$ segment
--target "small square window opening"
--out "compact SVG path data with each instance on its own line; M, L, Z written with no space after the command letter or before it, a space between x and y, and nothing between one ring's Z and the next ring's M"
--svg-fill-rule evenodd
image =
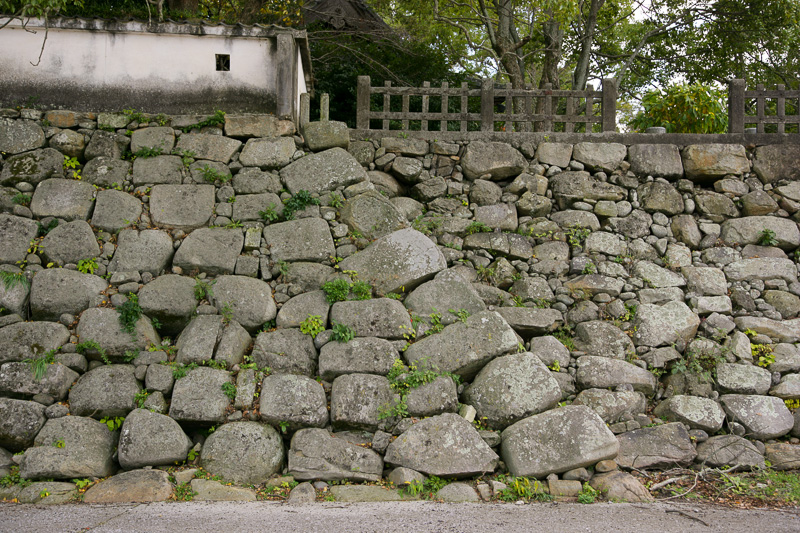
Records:
M215 57L216 71L223 71L225 72L230 71L230 54L216 54Z

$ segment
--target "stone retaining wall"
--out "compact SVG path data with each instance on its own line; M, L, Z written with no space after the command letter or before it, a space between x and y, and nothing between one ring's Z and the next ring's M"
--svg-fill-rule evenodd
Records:
M798 278L800 199L796 145L688 144L527 141L512 144L477 140L455 142L397 137L363 140L339 123L310 123L299 137L291 124L268 117L227 117L225 126L191 128L206 117L138 117L23 110L0 110L0 390L0 474L15 473L28 480L112 477L89 490L86 501L168 498L174 481L213 498L222 488L183 469L170 480L162 469L186 462L232 483L265 487L286 481L391 481L398 485L432 476L454 479L501 473L549 480L551 490L572 490L584 481L630 499L650 499L646 490L621 470L663 469L694 464L794 468L800 464L800 284ZM255 499L253 490L238 489L223 497ZM16 486L0 489L0 497L23 497ZM297 498L314 497L313 486L300 485ZM503 487L478 485L484 498Z

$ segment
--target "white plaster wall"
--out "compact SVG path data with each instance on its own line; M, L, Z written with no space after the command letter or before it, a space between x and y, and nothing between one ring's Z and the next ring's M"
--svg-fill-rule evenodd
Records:
M297 89L295 105L295 109L298 110L300 109L300 95L307 92L307 88L305 80L305 74L301 54L299 47L298 46L296 59L297 71Z
M35 67L44 34L41 29L34 34L18 28L8 26L0 35L3 49L0 71L3 77L20 78L53 79L62 82L74 82L87 87L101 87L111 85L123 85L136 86L156 80L164 88L186 89L188 83L224 87L247 87L265 89L274 92L275 74L273 63L275 44L273 39L231 38L227 37L136 33L117 33L50 29L41 63ZM231 72L215 71L215 54L229 54L231 58Z

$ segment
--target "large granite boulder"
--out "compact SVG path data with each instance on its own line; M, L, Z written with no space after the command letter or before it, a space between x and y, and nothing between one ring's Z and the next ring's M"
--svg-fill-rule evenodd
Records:
M347 186L360 182L369 180L365 170L352 155L342 148L336 147L318 153L307 155L282 168L280 172L281 178L292 195L301 190L306 190L311 193L317 193L333 190L341 186Z
M64 155L52 148L44 148L11 156L5 162L0 175L0 185L15 185L21 182L27 182L35 185L51 177L63 177Z
M689 466L697 454L693 443L683 424L675 422L631 431L618 435L619 445L619 454L616 459L617 463L623 468L650 469L659 469L680 466Z
M23 120L0 119L0 152L12 155L40 148L45 144L45 135L41 127L33 121Z
M93 341L99 344L106 356L113 361L120 362L128 351L139 351L160 343L160 338L148 317L142 316L135 324L133 333L129 333L121 328L118 311L110 308L92 308L86 310L81 316L76 331L80 342ZM91 360L101 360L100 353L92 347L85 352L86 357Z
M404 353L404 358L409 364L416 363L421 366L437 369L442 372L451 372L457 374L466 380L471 380L484 365L496 357L514 350L518 347L517 336L508 324L498 313L491 311L484 311L471 316L464 322L458 322L444 328L440 333L423 338L410 346Z
M304 218L275 224L271 224L264 228L263 233L264 239L270 250L272 261L325 261L335 254L335 248L328 223L320 218Z
M675 180L683 177L683 165L680 152L677 146L669 144L634 144L628 148L628 159L631 165L630 169L638 176L653 176L662 177L669 180Z
M288 474L298 481L312 480L335 481L345 480L374 482L381 479L383 471L383 461L380 455L369 449L353 444L342 438L338 438L323 429L310 428L298 430L293 436L288 454Z
M524 156L517 150L507 143L493 142L471 142L461 160L465 176L470 179L476 179L487 174L491 175L492 180L497 181L516 176L523 172L527 166L527 162Z
M160 276L143 287L139 292L139 303L143 311L147 316L157 319L161 325L161 331L168 335L176 335L190 322L198 303L194 293L195 281L190 278L170 274Z
M483 440L476 429L462 417L452 413L447 413L422 420L412 426L389 444L384 458L387 463L411 469L429 475L448 478L463 478L493 472L498 464L498 457Z
M60 323L52 322L36 321L38 322L19 322L0 328L0 363L12 362L43 355L50 350L56 350L69 341L69 330Z
M40 479L44 478L65 479L94 477L99 478L111 475L114 471L113 453L118 441L118 433L110 431L106 424L89 418L74 416L69 416L48 420L35 439L35 447L27 450L20 465L20 476L24 479Z
M94 189L92 185L76 180L53 178L42 181L36 188L31 201L30 208L35 217L42 218L50 216L69 221L78 220L88 220L92 212L94 196Z
M328 424L329 418L325 391L321 384L309 377L289 374L278 374L265 377L262 383L260 399L260 408L261 420L275 426L283 426L292 431L306 427L324 427Z
M502 434L502 457L513 476L543 478L552 473L560 473L577 468L590 466L600 461L616 457L620 444L600 417L586 406L565 406L526 418L505 429Z
M220 475L225 481L241 484L261 484L279 471L284 461L284 450L282 440L278 432L271 426L255 422L233 422L221 426L205 440L201 454L201 463L204 469L213 475Z
M80 260L95 258L100 254L100 248L91 227L86 221L79 220L59 225L49 232L41 242L40 246L43 250L43 258L47 263L52 262L60 266L70 263L77 264Z
M233 274L237 260L244 244L244 237L240 229L202 228L194 231L184 239L174 256L173 265L182 268L186 273L199 272L204 272L212 276L226 274Z
M323 380L332 381L339 376L353 373L387 375L395 362L400 357L397 350L389 340L373 337L358 337L346 343L329 342L320 349L319 358L319 373ZM263 395L262 397L262 413L263 411Z
M382 295L391 292L409 291L447 267L447 262L439 249L426 236L414 229L408 228L396 231L380 238L358 253L347 258L338 265L343 270L353 270L358 274L358 278L371 284L377 293Z
M0 212L0 264L14 264L24 260L31 242L37 236L38 230L37 223L31 219L14 216Z
M387 298L379 298L370 300L356 301L345 301L337 302L330 308L330 321L345 325L352 329L358 337L376 337L388 339L400 339L410 333L412 322L406 309L401 302Z
M683 395L675 395L661 402L653 412L658 416L672 422L680 422L692 429L699 429L713 434L720 430L725 420L725 413L718 403L712 399L695 396Z
M97 276L64 269L47 269L39 272L35 275L31 285L30 302L32 319L58 321L61 315L65 313L76 315L93 305L95 298L108 287L107 282L103 279Z
M776 243L773 245L787 251L792 250L800 246L800 231L796 222L792 220L771 216L750 216L742 218L727 220L721 226L720 238L727 243L743 245L748 244L760 244L760 240L765 231L771 232Z
M464 402L476 408L478 418L494 429L502 429L526 417L539 413L555 407L561 398L561 389L546 366L532 353L527 352L498 357L487 364L477 375L470 386L464 392Z
M125 416L136 407L135 395L141 391L141 386L134 374L134 367L130 365L102 365L88 372L80 377L69 393L70 412L73 415L97 418Z
M252 355L259 368L268 367L276 374L296 374L310 376L315 376L318 355L312 338L308 335L303 334L299 329L289 328L291 329L280 329L269 332L262 332L257 335L253 349Z
M258 167L262 169L276 169L284 167L289 164L296 149L294 141L291 137L278 137L276 138L261 138L249 139L245 145L239 157L239 162L248 167Z
M392 389L389 381L386 377L372 374L347 374L338 377L333 381L331 392L330 415L332 424L335 428L374 431L379 428L381 420L386 417L384 413L400 402L400 397Z
M244 276L219 276L214 284L212 302L220 312L227 306L231 309L233 319L250 332L254 332L267 322L275 318L277 313L275 302L272 295L272 288L265 282L261 280Z
M215 198L215 189L213 185L177 185L163 184L153 186L150 196L150 214L153 224L162 228L190 230L204 226L208 223L213 213Z
M750 164L744 146L729 144L701 144L687 146L682 153L683 165L687 179L703 184L712 182L729 174L736 175L742 175L750 170Z
M600 143L583 142L574 144L572 158L584 164L589 170L611 172L617 169L627 155L627 149L625 145L614 143Z
M184 461L192 446L192 442L176 421L167 416L152 412L146 409L135 409L128 414L122 427L118 448L118 455L120 466L127 470L152 466L165 466Z
M91 223L95 228L112 233L118 232L137 223L142 213L142 202L135 197L125 192L110 189L98 191Z
M778 438L790 432L794 424L794 418L784 402L779 398L767 396L734 394L720 395L720 401L730 421L739 423L745 428L747 437L757 440L766 440Z
M375 239L404 227L407 223L406 218L400 210L385 197L377 191L369 191L349 199L345 203L340 212L340 220L344 223L353 231L357 231L367 239Z
M227 371L204 367L200 367L192 370L184 377L175 381L169 413L170 417L179 422L206 424L211 425L225 421L226 410L231 402L222 389L223 383L231 383L231 377Z
M45 423L45 406L36 402L4 398L0 398L0 446L12 452L21 451L33 445L35 438Z

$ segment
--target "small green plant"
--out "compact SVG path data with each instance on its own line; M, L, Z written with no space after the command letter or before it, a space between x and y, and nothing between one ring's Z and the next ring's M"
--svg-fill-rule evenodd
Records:
M125 417L104 417L100 419L100 422L106 424L109 430L113 432L121 428L124 422Z
M80 163L76 157L69 157L65 155L64 157L63 168L65 172L71 170L73 175L69 176L77 180L81 180L81 170L79 169Z
M23 360L31 369L33 375L34 381L38 382L42 380L46 374L47 370L47 366L55 363L55 356L58 351L57 349L52 349L47 352L41 357L28 358Z
M30 283L24 273L15 273L4 271L0 271L0 280L5 290L9 291L18 286L22 287L26 290L30 288Z
M581 246L584 241L591 231L589 228L587 228L576 226L572 226L565 231L566 238L568 243L572 246Z
M145 123L149 122L149 121L146 115L132 108L130 109L124 109L123 114L128 117L129 121L130 122Z
M778 243L775 232L770 229L765 229L760 232L758 237L757 244L763 246L776 246Z
M568 350L573 351L575 350L574 340L574 336L572 328L570 325L565 325L553 331L553 336L563 344Z
M461 322L466 324L466 322L470 315L469 311L463 308L458 309L460 310L449 309L448 311L453 315Z
M156 157L162 155L163 151L161 147L143 147L133 153L133 158L149 158Z
M219 370L227 370L227 362L220 360L209 359L211 360L205 360L201 361L201 365Z
M190 371L198 367L197 363L187 363L189 364L176 363L167 363L173 370L173 379L177 381L177 380L181 379L187 375Z
M204 165L199 171L206 182L213 184L219 183L220 184L224 184L231 180L232 176L228 174L223 173L212 167L208 165Z
M144 389L135 394L134 400L138 408L143 408L144 404L148 397L150 393Z
M726 362L725 356L712 350L697 352L687 350L680 359L673 361L671 371L672 374L692 373L696 375L704 382L709 383L713 381L714 375L718 364Z
M309 192L305 190L300 190L294 195L284 201L284 205L283 216L285 220L293 220L295 212L300 211L311 205L319 205L319 199L313 198Z
M86 489L93 484L93 483L94 482L87 478L83 478L85 479L72 479L71 482L73 482L78 490L82 490Z
M42 237L47 235L51 231L58 226L58 219L54 218L45 226L40 223L37 223L38 226L37 237Z
M267 223L271 223L279 220L280 216L278 212L276 211L276 207L274 203L272 203L268 205L267 204L266 208L258 213L262 220Z
M600 493L595 489L588 484L589 483L584 483L582 489L578 495L577 499L578 503L585 504L590 504L595 502Z
M592 263L587 263L582 270L582 274L592 274L596 273L596 268L594 264Z
M305 320L301 322L300 327L301 332L314 338L320 333L322 333L325 329L320 315L309 315Z
M226 397L228 397L231 401L235 400L237 391L235 384L230 382L226 382L222 384L221 388Z
M96 258L89 258L83 259L78 261L77 267L78 271L85 274L93 274L98 267Z
M341 208L344 204L344 200L342 196L338 193L333 192L330 196L330 206L336 209Z
M288 430L290 425L289 422L285 421L281 421L277 423L282 434L286 434Z
M12 197L11 201L15 204L25 206L29 206L32 198L29 194L19 193Z
M466 235L471 235L477 233L488 232L492 232L492 228L484 223L477 221L473 221L466 227L465 231Z
M525 307L524 301L521 295L512 295L512 302L514 307Z
M444 325L441 321L443 315L434 308L432 308L432 313L429 315L431 327L426 333L428 335L435 334L440 332L444 329Z
M205 281L195 276L194 295L197 301L207 300L211 300L213 297L213 292L212 287L215 283L215 281Z
M58 448L63 448L65 447L65 443L63 439L57 439L52 445L53 447Z
M191 487L189 483L183 483L175 487L174 495L174 499L178 501L189 501L193 500L194 496L198 494Z
M558 372L562 369L559 362L556 358L556 360L554 360L552 364L548 366L549 369L554 372Z
M346 343L353 339L356 335L354 330L345 324L341 324L336 322L332 322L332 340L342 343Z
M353 300L367 300L372 298L372 286L368 283L364 281L354 281L350 287L350 289L354 296Z
M206 127L222 125L225 123L225 118L226 112L217 109L213 115L199 122L182 128L183 133L188 133L194 129L200 129Z
M513 477L506 480L507 488L501 491L498 495L498 499L509 502L522 500L525 501L550 501L554 498L543 491L541 483L537 480L531 481L526 477Z
M91 350L96 351L101 359L106 365L110 365L111 362L107 355L105 351L97 341L90 339L88 339L76 345L76 351L81 354L85 355Z
M767 368L775 362L775 355L773 352L773 346L768 344L751 344L751 348L752 354L756 360L757 365L763 368Z
M129 293L126 301L116 309L119 315L119 321L121 326L124 331L135 336L136 330L136 325L138 321L142 316L143 312L138 300L138 295L134 293Z
M409 391L431 382L442 376L449 376L457 386L460 382L460 376L447 372L439 372L437 368L430 365L425 361L417 361L412 363L407 368L401 359L396 359L387 376L392 390L400 396L392 405L380 406L378 418L381 420L392 417L408 417L408 410L406 399Z
M180 157L184 167L188 169L194 160L196 153L192 151L186 150L181 150L175 149L172 151L172 155L176 155Z
M19 468L16 464L9 467L10 473L0 478L0 486L5 487L11 487L16 485L22 488L29 486L32 482L32 481L26 479L22 479L19 474Z
M233 317L233 310L229 302L225 302L220 310L220 314L222 315L223 319L223 323L226 325L232 321Z
M366 300L372 298L372 287L368 282L360 281L348 282L346 279L340 278L325 283L320 287L325 293L327 302L331 304L341 301L348 300L351 291L353 295L353 300Z
M494 268L486 267L481 265L477 265L477 271L478 279L488 282L492 282L495 276L496 272Z

